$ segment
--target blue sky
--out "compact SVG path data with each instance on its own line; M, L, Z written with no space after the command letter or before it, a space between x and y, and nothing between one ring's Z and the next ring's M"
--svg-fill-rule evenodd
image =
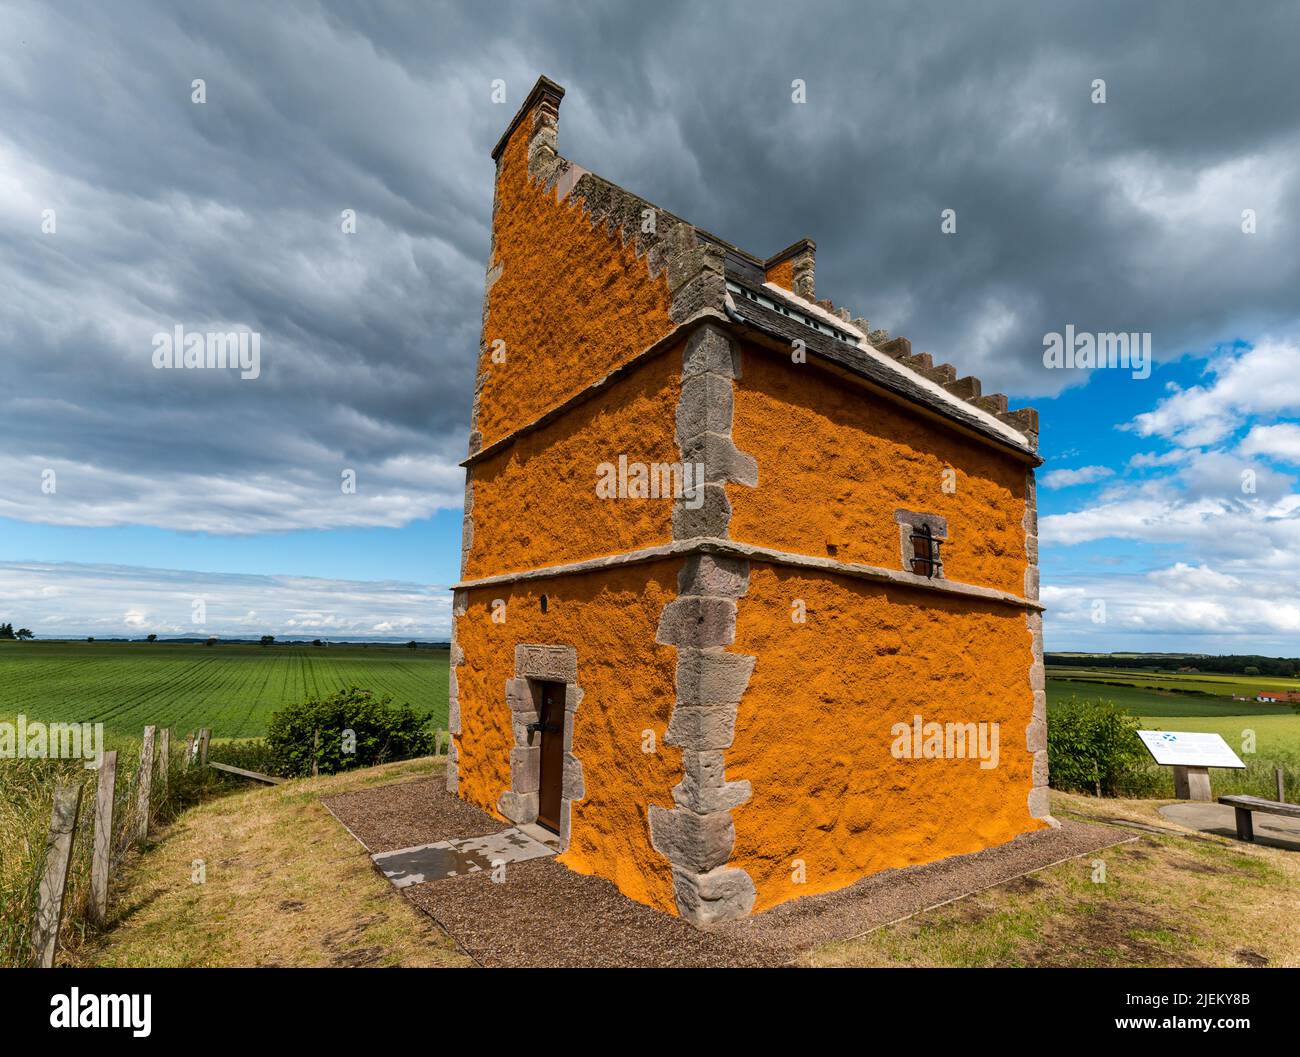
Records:
M1048 648L1299 653L1300 475L1300 116L1292 56L1300 9L1288 0L1237 7L1112 0L1046 5L1013 0L889 3L575 5L541 1L485 10L453 3L365 8L341 0L213 5L18 1L0 6L0 478L0 594L5 616L43 636L200 633L445 638L448 584L457 578L463 470L490 234L493 144L540 73L565 85L558 140L565 157L762 256L814 237L818 292L1041 413L1040 537ZM1150 332L1158 365L1147 380L1104 369L1086 378L1043 366L1043 336L1073 323L1079 330ZM259 334L261 373L158 370L152 343L175 329Z
M1254 346L1240 341L1157 365L1148 379L1140 380L1123 371L1097 370L1085 385L1038 402L1044 422L1039 494L1043 598L1049 607L1045 638L1050 649L1219 652L1296 654L1300 648L1300 611L1296 592L1300 462L1300 430L1295 423L1300 394L1296 379L1300 349L1294 342L1262 340Z
M440 511L404 526L291 532L241 536L218 536L201 532L183 533L155 527L136 525L93 527L49 525L0 517L0 545L8 556L22 561L96 563L189 570L208 573L230 572L337 579L342 572L358 580L398 580L429 584L451 584L458 578L462 511L458 509Z

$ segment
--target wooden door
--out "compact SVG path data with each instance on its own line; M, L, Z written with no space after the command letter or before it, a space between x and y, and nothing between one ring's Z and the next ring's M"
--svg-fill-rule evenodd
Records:
M559 834L563 774L565 685L560 683L545 682L540 685L539 698L540 773L539 778L539 824Z

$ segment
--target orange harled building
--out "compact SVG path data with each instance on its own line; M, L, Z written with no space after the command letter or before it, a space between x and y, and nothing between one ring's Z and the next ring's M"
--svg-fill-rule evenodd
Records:
M1035 493L1037 414L981 392L981 384L814 295L814 243L804 239L769 258L756 257L621 189L558 154L557 123L563 88L542 77L495 146L495 200L467 470L461 582L454 588L448 788L499 818L553 830L568 868L609 879L628 897L701 925L746 915L800 896L836 890L872 873L984 849L1050 825Z

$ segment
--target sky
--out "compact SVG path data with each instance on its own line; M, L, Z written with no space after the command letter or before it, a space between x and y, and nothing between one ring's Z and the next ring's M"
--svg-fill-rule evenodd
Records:
M458 560L465 447L489 236L494 143L540 73L563 84L561 154L760 256L808 235L818 242L817 292L1041 412L1040 537L1047 648L1300 654L1300 239L1300 87L1293 62L1300 12L1296 3L661 4L30 3L0 0L0 552L0 615L43 636L182 634L445 638ZM175 329L259 334L258 373L156 368L156 336ZM1046 366L1044 340L1066 332L1149 334L1151 371Z

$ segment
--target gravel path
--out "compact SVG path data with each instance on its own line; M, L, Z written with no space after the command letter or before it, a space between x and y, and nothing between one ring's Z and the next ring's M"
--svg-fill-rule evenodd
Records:
M509 865L505 884L494 884L484 873L413 886L404 894L428 913L479 963L488 967L752 967L780 965L789 959L789 954L769 949L757 941L698 930L680 919L627 899L607 880L575 873L548 857Z
M1036 831L1000 846L919 866L882 871L838 891L796 899L749 918L722 926L720 931L738 940L745 940L799 952L830 941L850 938L923 910L1000 883L1060 861L1135 839L1124 831L1105 826L1063 821L1059 829Z
M476 962L487 967L753 967L791 964L806 950L829 941L848 938L933 906L1062 860L1132 839L1120 829L1065 821L1060 828L1032 833L1003 846L922 866L883 872L836 892L797 899L742 921L705 931L623 897L606 879L576 874L549 857L508 864L506 883L494 884L486 871L409 886L401 892L437 921ZM330 798L324 803L371 853L501 832L508 827L447 793L440 779L419 779Z
M372 854L442 841L482 836L503 831L509 826L497 821L475 807L446 793L443 778L403 781L324 799L323 803Z

